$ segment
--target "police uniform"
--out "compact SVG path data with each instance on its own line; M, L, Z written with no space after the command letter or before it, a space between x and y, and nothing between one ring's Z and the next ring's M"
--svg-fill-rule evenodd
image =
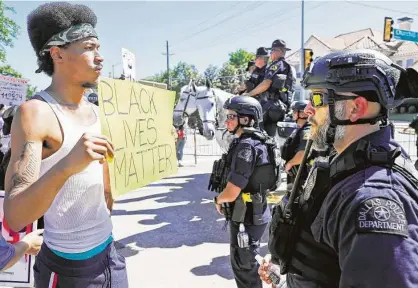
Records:
M329 157L327 161L316 162L310 172L298 201L299 221L293 227L281 214L282 208L274 209L269 244L275 262L280 264L282 273L287 273L287 288L302 287L311 288L322 287L360 287L364 288L385 287L417 287L418 277L416 270L418 264L418 174L405 150L392 138L390 128L387 124L386 111L399 104L402 96L417 95L408 86L409 73L405 69L396 66L385 56L375 51L367 50L336 52L318 59L305 73L302 83L307 89L322 88L329 92L314 92L310 101L322 106L321 101L334 97L334 101L326 101L330 112L331 122L327 132L327 143L333 143L336 125L356 125L356 121L350 124L345 120L333 118L335 98L342 97L334 91L352 92L363 97L373 89L376 96L372 102L377 102L382 106L379 115L373 119L359 119L357 123L375 123L381 119L383 123L379 130L363 137L351 144L339 154ZM389 82L394 89L382 90L380 85L387 85ZM313 101L314 94L323 94L321 100ZM339 83L339 77L347 77L347 82ZM414 81L418 84L418 76ZM362 65L367 61L367 66Z
M262 67L258 67L256 66L250 77L246 82L247 92L251 91L261 83L264 79L267 63ZM261 47L257 49L256 53L256 57L268 57L268 53L266 49L267 48ZM254 97L259 101L261 101L261 95L258 95Z
M264 80L271 80L272 83L268 90L268 98L262 102L264 116L263 121L264 128L270 136L275 136L277 129L277 122L283 120L287 109L290 105L291 97L293 93L296 80L296 73L293 67L282 57L270 64L266 70ZM291 49L286 48L286 43L282 40L275 40L272 44L272 49L277 48L284 48L286 51Z
M287 162L291 160L299 151L304 151L308 140L309 139L310 125L307 121L303 126L296 129L292 133L286 141L281 148L281 158ZM299 165L295 165L292 168L291 176L290 174L287 178L288 180L287 184L292 183L296 175Z
M267 202L267 191L274 187L277 182L278 171L275 159L274 142L266 133L258 129L258 125L262 116L262 109L260 103L252 97L244 96L236 96L227 100L224 105L225 109L236 111L238 115L250 115L255 117L255 125L245 126L239 125L231 133L235 134L242 127L242 134L231 143L228 153L224 155L226 170L217 166L218 161L215 161L209 185L213 191L223 190L229 182L240 188L241 192L234 202L228 204L229 210L224 213L230 223L230 260L236 283L238 288L262 288L262 283L258 274L258 264L255 259L255 255L259 253L260 240L271 218L271 214ZM226 180L223 187L219 188L214 179L219 170L225 171ZM247 244L243 245L240 236L240 226L244 228L248 236ZM214 200L218 204L216 196Z
M255 214L260 212L254 211L252 203L246 203L247 209L245 216L244 224L249 237L250 249L238 247L237 237L239 230L239 223L231 221L230 226L230 247L231 263L237 285L239 288L248 287L262 287L262 283L258 275L258 266L254 257L259 252L260 240L271 218L271 214L266 199L266 190L274 184L271 180L275 178L273 168L268 169L272 162L269 156L266 145L250 134L245 134L233 141L239 142L232 153L231 169L228 176L228 181L241 188L242 192L259 192L261 184L263 191L263 204L260 216L256 216L258 220L254 222ZM231 207L234 208L234 203Z

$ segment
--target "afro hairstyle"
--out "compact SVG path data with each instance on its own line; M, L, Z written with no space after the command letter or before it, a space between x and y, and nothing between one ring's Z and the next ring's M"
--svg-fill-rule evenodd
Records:
M38 55L43 47L52 36L61 32L75 25L83 23L88 23L95 27L97 22L97 18L93 11L87 6L79 4L73 4L65 2L51 2L41 5L30 13L27 18L27 29L31 44L35 51L38 59L37 61L39 66L37 73L44 71L47 75L52 76L54 70L52 58L49 53L46 53L42 56ZM68 44L60 47L65 48Z

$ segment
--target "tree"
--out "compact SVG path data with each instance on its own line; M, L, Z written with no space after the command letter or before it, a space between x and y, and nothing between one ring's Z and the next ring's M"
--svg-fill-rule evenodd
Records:
M18 37L20 27L10 18L5 15L5 12L8 11L16 14L14 8L5 5L3 1L0 0L0 61L5 63L6 59L6 54L5 47L13 47L13 41Z
M220 89L230 93L233 93L236 88L240 84L240 80L238 76L238 69L234 66L227 62L223 64L223 65L219 72L219 84L218 86Z
M171 90L177 91L176 98L176 103L179 96L180 88L189 83L190 79L194 79L196 80L201 78L199 72L195 66L184 62L178 62L170 72L171 80ZM147 80L164 83L167 83L167 72L161 72L147 79Z
M7 11L8 12L16 13L14 8L5 5L3 1L0 0L0 61L2 64L0 67L0 74L5 76L9 76L19 78L23 78L21 74L15 70L9 65L6 64L6 47L13 48L13 41L18 38L20 28L13 20L5 15ZM27 95L28 100L35 92L37 88L28 84Z
M204 74L204 76L213 82L217 78L219 73L219 69L218 67L213 65L209 65L208 69L207 67L206 69L203 74Z
M237 51L230 53L229 54L229 62L230 64L238 69L243 69L245 70L249 61L254 60L256 54L245 51L247 50L242 49L238 49Z

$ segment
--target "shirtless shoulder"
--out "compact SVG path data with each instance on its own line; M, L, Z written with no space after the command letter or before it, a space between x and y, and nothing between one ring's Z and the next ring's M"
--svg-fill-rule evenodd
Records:
M33 140L42 141L42 160L57 151L61 145L63 137L59 123L54 113L48 103L46 103L43 99L39 97L27 101L21 105L17 111L12 127L12 133L14 129L19 130L19 134L23 132L25 138L34 138Z

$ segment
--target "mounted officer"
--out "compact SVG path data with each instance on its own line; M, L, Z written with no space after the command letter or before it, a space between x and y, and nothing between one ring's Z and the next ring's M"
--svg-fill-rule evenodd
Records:
M398 287L409 288L416 287L418 280L416 269L418 265L418 175L409 156L392 137L388 121L388 111L402 103L404 97L418 96L418 73L412 69L405 69L397 65L384 55L374 50L355 50L351 51L335 52L315 60L305 72L302 83L305 88L311 90L310 101L305 110L309 117L311 128L309 144L313 142L313 147L322 148L327 144L334 146L337 154L328 161L316 161L309 174L302 194L291 193L288 204L275 206L270 228L269 247L274 263L279 263L282 274L287 274L287 287ZM262 278L268 282L266 262L259 271Z
M249 71L251 74L248 80L245 81L245 87L244 89L239 91L239 95L243 94L245 92L249 92L259 85L264 79L265 73L266 68L268 60L268 54L269 56L267 49L263 47L259 47L256 52L255 61L253 61L249 62L248 66L246 71ZM252 65L254 66L250 66L250 62Z
M286 52L290 50L284 41L277 39L272 44L270 57L273 62L267 67L264 79L259 85L249 92L242 95L252 96L253 97L258 95L262 96L263 92L268 92L267 99L262 100L263 114L263 126L269 136L274 137L277 133L277 122L282 121L289 106L294 90L296 79L296 74L295 70L285 59Z
M238 288L262 288L262 283L257 272L259 266L254 257L259 252L260 240L271 218L266 196L267 191L274 188L278 175L274 148L275 142L259 128L262 111L261 105L256 99L246 96L234 96L225 102L224 107L227 111L226 125L229 132L239 137L234 139L227 154L224 154L221 160L215 162L209 186L210 190L220 193L214 200L215 206L219 213L225 215L227 221L230 221L230 235L231 264Z
M250 92L251 91L261 83L264 79L267 64L268 60L268 52L265 47L261 47L257 49L256 53L255 64L255 68L251 74L250 78L245 82L246 88L246 92ZM258 101L262 100L257 95L256 97Z

